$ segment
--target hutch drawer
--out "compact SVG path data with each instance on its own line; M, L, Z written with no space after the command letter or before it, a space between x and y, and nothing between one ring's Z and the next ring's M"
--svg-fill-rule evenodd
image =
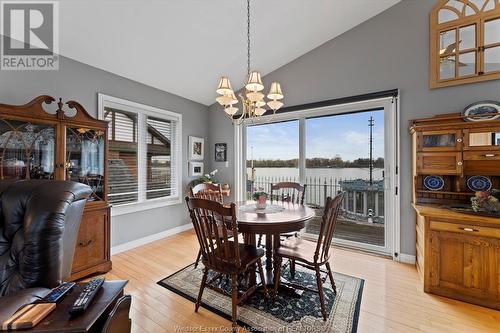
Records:
M500 152L490 151L465 151L464 154L464 160L477 161L491 161L500 160Z
M437 231L451 232L468 235L486 237L500 238L500 228L495 228L480 226L476 226L468 224L461 224L445 222L441 221L431 220L430 225L430 229Z

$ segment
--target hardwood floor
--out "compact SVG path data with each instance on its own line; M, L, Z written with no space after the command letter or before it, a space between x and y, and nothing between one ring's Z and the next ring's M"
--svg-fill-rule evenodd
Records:
M407 332L500 332L500 311L494 310L424 293L414 266L397 263L387 259L336 248L332 262L332 270L365 279L358 332ZM129 283L125 291L132 295L131 315L133 322L133 332L202 332L201 327L221 328L210 332L220 332L231 327L231 322L220 317L203 308L198 313L194 313L194 304L156 284L156 282L195 261L198 250L197 240L193 231L188 231L112 256L113 270L105 276L109 279L128 279Z

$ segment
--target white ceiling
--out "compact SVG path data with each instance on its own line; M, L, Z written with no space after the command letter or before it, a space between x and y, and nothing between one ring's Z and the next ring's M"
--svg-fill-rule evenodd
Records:
M66 0L60 2L60 54L76 60L171 93L208 105L214 102L216 86L221 75L229 75L234 89L242 87L246 72L246 0ZM259 71L264 75L280 67L392 6L401 0L252 0L252 68ZM286 83L282 83L284 88L286 93Z

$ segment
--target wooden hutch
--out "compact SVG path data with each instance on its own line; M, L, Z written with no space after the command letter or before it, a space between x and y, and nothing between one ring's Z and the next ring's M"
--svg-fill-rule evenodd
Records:
M60 98L57 110L45 110L43 104L51 104L56 101L53 97L45 95L36 98L22 106L0 104L0 179L46 179L69 180L84 183L90 186L93 191L85 206L78 237L70 280L75 280L96 273L105 273L111 269L110 252L110 208L107 201L107 132L108 126L107 122L93 119L79 103L72 101L67 102L67 109L63 110L64 105Z
M462 209L471 204L470 200L475 194L466 183L470 176L485 176L490 180L493 188L500 189L500 120L476 121L466 121L459 113L411 121L410 128L413 138L413 205L417 213L416 230L416 266L424 285L424 291L484 306L500 309L500 216L477 215L472 212L464 213ZM441 189L429 190L424 184L426 176L437 175L445 182Z

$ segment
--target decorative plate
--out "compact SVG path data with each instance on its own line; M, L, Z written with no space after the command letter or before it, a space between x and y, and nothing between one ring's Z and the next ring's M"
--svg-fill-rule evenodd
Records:
M494 101L482 101L471 104L464 109L462 113L464 120L472 122L477 121L495 120L500 118L500 102Z
M433 175L431 176L429 176L425 177L424 181L424 185L428 190L437 191L441 190L444 186L444 181L442 177L441 176Z
M482 176L472 176L467 179L467 185L469 189L476 192L477 191L486 191L490 190L492 186L492 182L491 181L488 177Z

